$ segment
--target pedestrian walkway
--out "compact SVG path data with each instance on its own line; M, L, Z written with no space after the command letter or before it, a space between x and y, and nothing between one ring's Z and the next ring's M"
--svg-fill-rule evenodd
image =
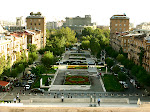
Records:
M100 106L97 105L99 104L96 103L24 103L23 106L28 107L42 107L40 106L45 107L91 107L90 104L92 104L93 107L94 105L95 104L96 106L97 107L138 107L138 105L134 104L126 104L112 103L101 103Z

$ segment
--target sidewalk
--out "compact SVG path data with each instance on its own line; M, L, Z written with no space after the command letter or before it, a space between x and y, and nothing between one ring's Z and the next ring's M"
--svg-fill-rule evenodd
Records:
M23 106L28 107L42 107L40 106L45 107L91 107L90 104L90 103L24 103ZM91 103L93 107L94 107L94 104L96 104L96 107L136 107L140 107L138 105L134 104L126 104L112 103L101 103L101 105L99 106L98 105L97 103Z

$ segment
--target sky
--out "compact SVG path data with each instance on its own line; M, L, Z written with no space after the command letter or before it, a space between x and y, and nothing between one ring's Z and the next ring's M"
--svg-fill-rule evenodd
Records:
M65 20L65 17L74 17L79 16L83 17L86 15L91 15L92 21L97 23L97 25L109 25L110 23L110 17L115 14L123 14L125 13L130 19L130 23L134 23L134 26L143 22L150 22L150 11L149 0L1 0L0 3L0 20L16 21L16 17L20 17L21 16L25 17L29 16L30 12L41 12L43 16L47 17L46 18L46 21L54 21Z

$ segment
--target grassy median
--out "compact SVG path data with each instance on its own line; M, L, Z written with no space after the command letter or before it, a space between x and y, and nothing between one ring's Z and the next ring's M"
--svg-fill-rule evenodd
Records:
M106 74L102 77L104 84L105 88L107 92L120 92L124 91L124 88L123 87L119 82L118 80L114 75Z

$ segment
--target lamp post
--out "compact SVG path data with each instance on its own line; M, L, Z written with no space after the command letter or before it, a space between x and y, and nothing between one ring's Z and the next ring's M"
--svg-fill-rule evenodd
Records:
M107 64L104 64L104 65L106 68L106 74L107 72Z

